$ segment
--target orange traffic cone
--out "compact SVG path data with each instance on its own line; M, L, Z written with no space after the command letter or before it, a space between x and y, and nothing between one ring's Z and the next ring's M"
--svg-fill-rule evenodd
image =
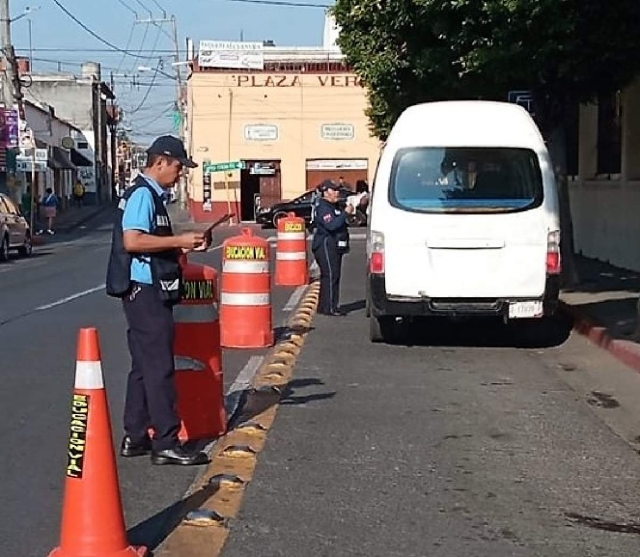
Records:
M127 543L111 430L107 398L103 380L99 342L97 330L93 328L79 330L76 370L67 458L60 545L50 553L49 557L143 557L148 554L146 547L134 548Z

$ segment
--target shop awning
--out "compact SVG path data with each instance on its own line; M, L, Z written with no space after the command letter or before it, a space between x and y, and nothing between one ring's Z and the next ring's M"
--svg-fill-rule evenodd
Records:
M48 161L48 165L50 168L62 170L73 170L77 169L76 165L71 161L68 154L62 149L58 147L54 146L51 148L50 155Z
M85 156L75 149L70 149L71 156L71 160L76 166L81 167L89 167L94 166L94 163L87 158Z

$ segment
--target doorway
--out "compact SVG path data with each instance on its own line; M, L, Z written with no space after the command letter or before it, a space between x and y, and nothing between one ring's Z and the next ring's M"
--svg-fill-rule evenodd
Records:
M280 161L252 160L254 161L245 161L245 168L241 172L240 195L240 203L241 221L255 221L256 207L268 208L282 200L281 191L281 184Z

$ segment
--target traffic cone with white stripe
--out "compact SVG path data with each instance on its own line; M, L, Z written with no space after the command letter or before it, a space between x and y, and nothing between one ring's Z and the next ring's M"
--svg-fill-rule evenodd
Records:
M75 380L70 424L63 506L60 545L50 553L49 557L143 557L148 554L145 547L134 548L127 543L111 430L107 398L103 378L98 334L96 328L86 328L79 331Z

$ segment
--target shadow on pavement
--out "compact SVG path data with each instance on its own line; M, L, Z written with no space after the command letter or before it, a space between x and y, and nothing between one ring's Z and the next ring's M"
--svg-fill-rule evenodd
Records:
M346 304L340 305L340 309L348 314L350 314L365 309L366 303L364 299L360 300Z
M308 387L324 385L324 382L318 379L312 378L308 378L304 379L298 379L290 381L283 391L282 398L280 404L283 405L303 405L309 402L325 400L331 399L336 395L336 391L322 393L318 393L306 395L301 395L295 394L301 389Z
M397 337L392 344L410 346L453 347L538 349L561 346L570 336L573 323L565 317L558 316L542 320L515 322L506 325L498 319L475 319L467 321L457 322L445 319L418 319L408 326L397 324Z
M210 497L214 495L218 488L217 484L209 484L192 494L168 507L130 529L127 533L129 542L135 546L145 546L151 551L157 548L173 530L177 528L184 517L191 511L197 509L203 505Z

